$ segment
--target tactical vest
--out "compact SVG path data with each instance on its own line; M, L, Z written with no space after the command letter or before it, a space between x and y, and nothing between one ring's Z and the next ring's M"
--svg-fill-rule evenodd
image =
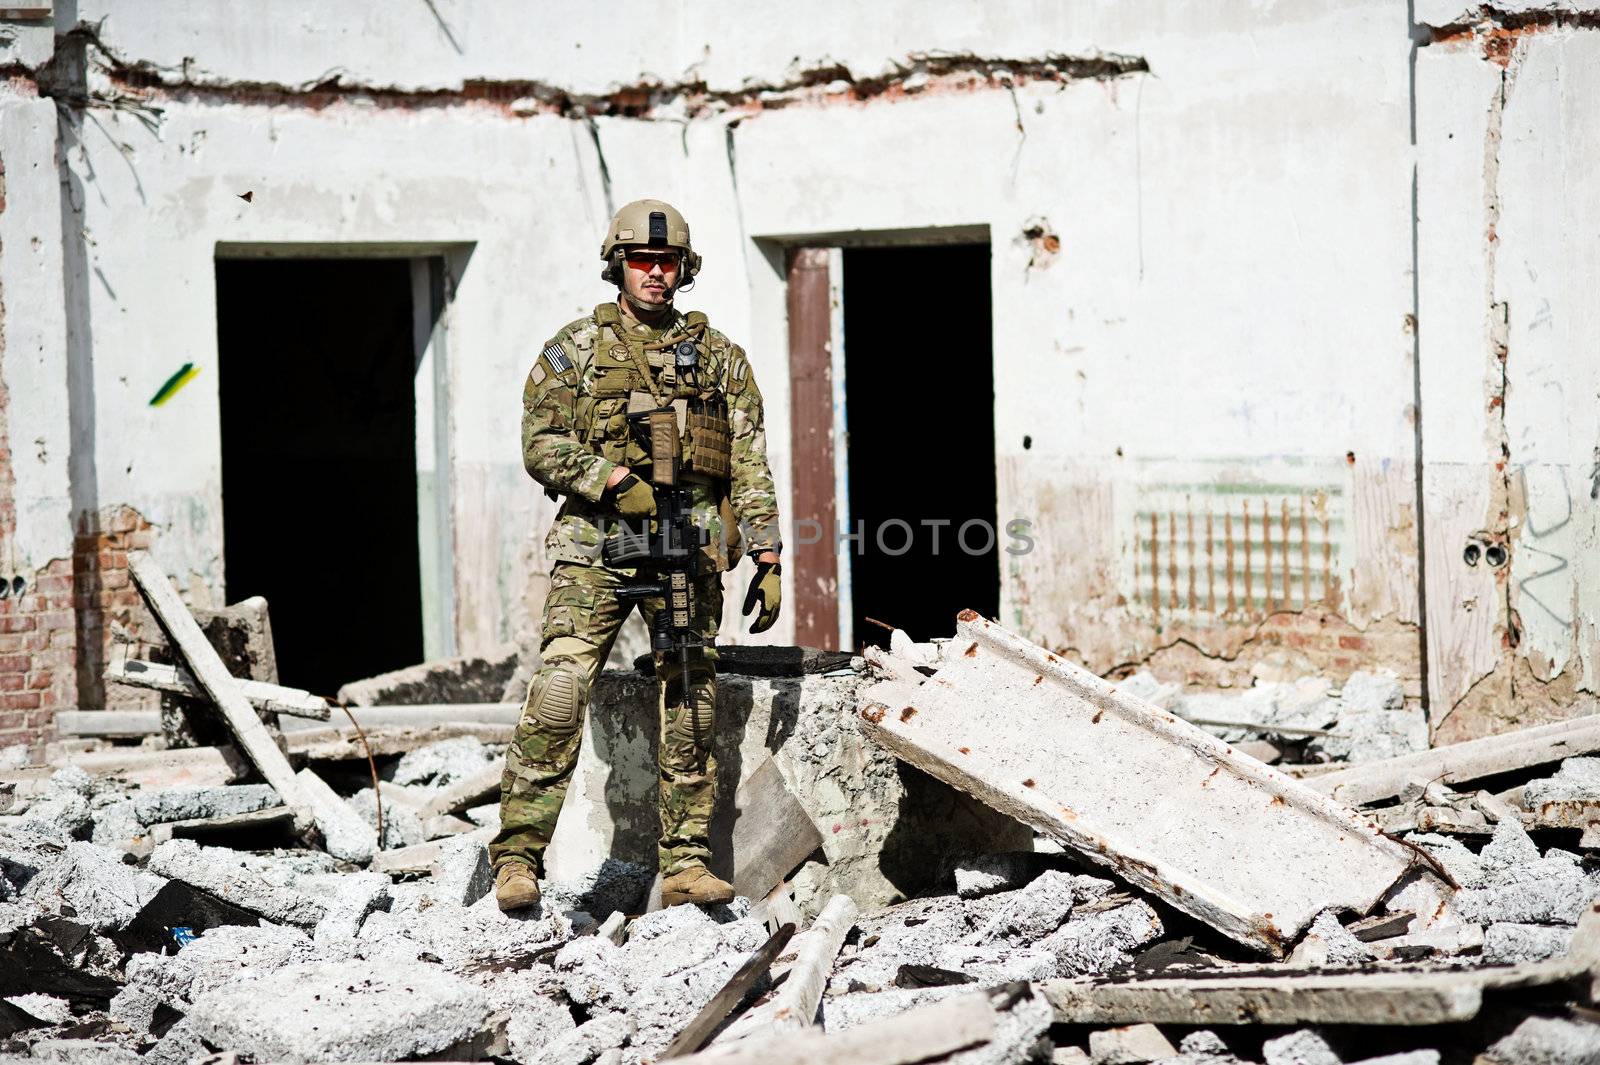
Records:
M662 441L658 435L652 448L651 431L658 433L673 424L677 438L676 475L726 485L731 473L731 431L727 400L717 380L724 367L712 365L706 339L709 323L703 312L688 312L680 329L653 341L629 335L616 303L604 303L593 314L600 327L586 387L581 383L575 410L575 431L588 447L609 461L635 468L642 477L649 477L653 453L661 453Z

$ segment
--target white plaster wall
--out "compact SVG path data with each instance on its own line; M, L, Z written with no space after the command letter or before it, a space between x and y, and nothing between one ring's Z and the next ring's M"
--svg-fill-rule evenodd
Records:
M1600 691L1600 499L1600 238L1600 200L1593 185L1600 165L1600 37L1591 32L1560 32L1526 39L1514 61L1501 141L1499 183L1502 202L1496 293L1509 309L1505 418L1511 451L1512 490L1517 524L1510 568L1513 607L1517 609L1533 673L1546 681L1570 666L1590 693Z
M51 560L71 557L73 535L68 468L70 450L61 233L60 186L55 162L56 140L55 106L51 101L0 90L0 164L4 165L6 208L0 212L0 300L3 304L4 353L0 365L11 401L3 414L12 457L17 515L17 532L0 545L0 577L29 576Z
M715 89L781 84L802 69L840 63L859 76L880 74L932 48L1000 59L1118 52L1146 57L1155 76L960 93L674 121L598 119L593 128L552 117L518 118L491 106L239 105L188 95L165 98L159 134L117 114L90 125L80 172L95 189L85 209L98 287L91 289L102 500L128 501L161 526L164 561L215 586L221 577L212 255L218 242L470 243L475 248L461 278L450 333L460 644L469 651L528 623L525 589L539 590L537 532L549 510L517 467L515 398L530 354L543 336L605 295L592 254L606 210L595 137L604 156L613 204L647 193L677 199L689 213L709 266L691 301L748 347L766 396L774 473L787 490L789 425L778 243L818 232L988 225L994 244L997 453L1003 469L1000 515L1036 517L1042 538L1081 545L1079 569L1020 562L1006 593L1011 620L1052 644L1115 636L1118 624L1092 626L1123 594L1129 533L1125 499L1098 513L1047 503L1053 485L1117 492L1210 462L1210 480L1249 479L1253 463L1288 460L1317 468L1308 481L1344 480L1346 450L1377 466L1410 453L1405 108L1407 25L1393 5L1282 4L1269 15L1163 10L1134 17L1116 7L944 5L941 18L838 4L732 46L729 27L766 25L743 6L665 13L638 7L639 34L614 47L606 15L566 11L561 34L536 33L519 8L438 4L460 54L426 10L298 9L189 9L119 0L79 6L111 57L196 84L308 85L336 71L344 84L428 90L474 79L524 79L586 93L651 80L703 79ZM1060 232L1064 252L1051 267L1028 272L1019 230L1038 215ZM203 374L165 408L147 408L148 395L184 360ZM1085 575L1080 560L1103 561L1116 572ZM926 361L943 372L934 329Z

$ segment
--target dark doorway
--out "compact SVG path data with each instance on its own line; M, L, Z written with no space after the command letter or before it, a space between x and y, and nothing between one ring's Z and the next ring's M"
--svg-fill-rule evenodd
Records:
M999 535L996 518L990 254L987 244L845 249L843 279L850 530L864 533L850 548L855 644L884 643L888 634L868 618L893 624L919 640L953 634L956 613L969 607L993 619L999 604ZM964 524L967 551L959 541Z
M409 259L273 259L216 261L220 377L226 590L229 602L256 594L268 599L282 683L329 695L347 681L419 662L423 651L418 535L414 374L416 363Z

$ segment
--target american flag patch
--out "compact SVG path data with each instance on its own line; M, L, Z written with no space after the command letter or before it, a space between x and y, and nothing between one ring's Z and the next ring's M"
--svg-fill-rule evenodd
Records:
M543 355L557 373L563 373L571 369L572 364L560 343L552 343L544 350Z

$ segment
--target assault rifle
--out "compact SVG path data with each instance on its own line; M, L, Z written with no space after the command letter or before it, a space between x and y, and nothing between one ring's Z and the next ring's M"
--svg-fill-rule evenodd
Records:
M617 591L619 601L632 603L658 597L665 600L651 627L651 647L654 652L677 655L683 667L681 692L687 706L689 649L706 646L698 623L702 608L695 595L696 578L705 572L707 533L691 522L692 491L678 479L679 436L676 413L671 406L628 414L629 421L648 443L652 458L651 481L657 508L656 516L633 525L623 522L606 536L603 558L610 565L638 567L655 579L625 586Z

